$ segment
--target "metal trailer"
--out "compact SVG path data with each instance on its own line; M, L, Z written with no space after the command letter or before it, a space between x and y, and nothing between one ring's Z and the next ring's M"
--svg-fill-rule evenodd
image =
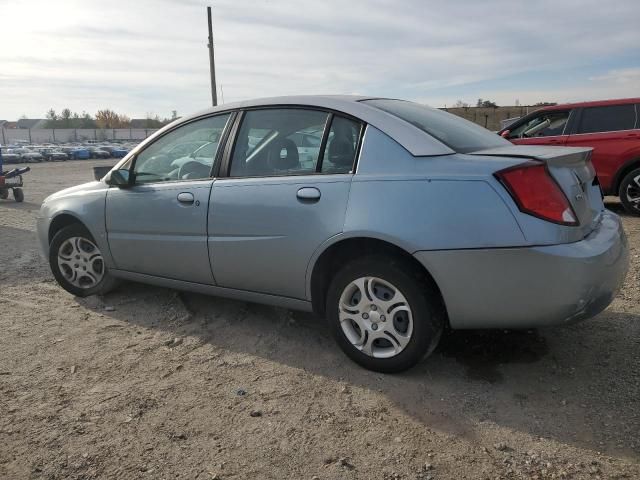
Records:
M3 169L2 154L2 147L0 144L0 199L7 199L9 195L9 190L12 190L13 196L16 202L22 202L24 199L22 174L30 171L30 167L18 168L5 172Z

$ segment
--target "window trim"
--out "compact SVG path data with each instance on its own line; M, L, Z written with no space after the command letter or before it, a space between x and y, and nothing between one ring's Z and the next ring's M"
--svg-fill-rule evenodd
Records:
M328 108L318 106L299 104L274 104L270 105L262 105L242 108L238 110L234 125L229 137L225 150L218 178L235 179L272 178L278 178L295 177L319 175L353 175L355 174L365 130L367 124L361 119L347 113ZM247 112L258 110L273 110L276 109L296 109L318 111L328 114L322 138L323 142L328 135L334 116L339 116L358 123L360 127L352 168L348 173L330 173L318 172L317 165L321 163L320 157L324 157L324 151L326 144L321 146L321 148L315 172L302 172L298 174L275 175L234 176L230 176L231 164L240 129Z
M581 107L575 124L574 133L571 133L571 136L598 135L599 134L608 134L620 132L629 132L635 130L640 129L640 117L638 109L638 104L630 103L620 103L622 104L606 105L601 105L589 107ZM635 119L634 125L632 129L598 131L585 133L579 133L583 117L584 111L588 109L604 108L626 106L630 105L634 107Z
M322 165L324 160L325 152L328 141L329 136L334 117L334 113L330 113L327 118L324 129L322 137L320 146L319 155L316 166L316 173L322 173Z
M223 151L226 147L231 125L234 123L238 111L232 110L231 111L219 112L212 114L205 114L176 125L164 132L150 143L144 146L144 148L137 152L131 158L131 163L129 167L129 187L149 185L177 183L182 182L210 180L216 178L217 171L219 171ZM140 183L136 183L134 170L139 155L170 133L195 122L225 115L229 116L222 133L219 144L213 162L212 167L209 172L209 177L194 179L176 179L160 181Z

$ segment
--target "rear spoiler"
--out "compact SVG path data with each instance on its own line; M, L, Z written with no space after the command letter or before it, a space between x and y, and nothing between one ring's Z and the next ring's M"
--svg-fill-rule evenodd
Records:
M511 145L506 146L470 152L469 155L477 155L507 157L511 157L540 160L550 166L567 167L582 165L586 163L590 160L593 149L589 147L568 147L533 145Z

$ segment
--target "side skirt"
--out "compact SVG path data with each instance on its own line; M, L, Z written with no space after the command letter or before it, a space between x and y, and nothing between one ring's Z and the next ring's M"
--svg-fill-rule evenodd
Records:
M109 273L115 277L125 280L154 285L162 287L199 293L207 295L223 297L242 301L270 305L290 309L311 312L312 308L311 302L303 300L267 294L221 287L166 278L120 270L109 269Z

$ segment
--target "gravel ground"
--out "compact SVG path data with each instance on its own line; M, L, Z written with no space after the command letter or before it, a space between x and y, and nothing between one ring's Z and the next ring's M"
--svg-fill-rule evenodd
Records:
M26 177L25 203L0 202L0 478L83 479L87 478L314 479L640 478L640 218L623 217L631 247L632 263L624 290L606 311L593 320L567 327L525 332L451 332L430 359L406 374L391 376L366 371L349 362L335 346L321 320L303 313L129 283L105 297L75 298L57 286L45 262L39 256L35 234L35 215L43 198L58 189L91 180L91 166L110 162L87 161L36 165ZM621 214L620 205L613 198L607 205Z

